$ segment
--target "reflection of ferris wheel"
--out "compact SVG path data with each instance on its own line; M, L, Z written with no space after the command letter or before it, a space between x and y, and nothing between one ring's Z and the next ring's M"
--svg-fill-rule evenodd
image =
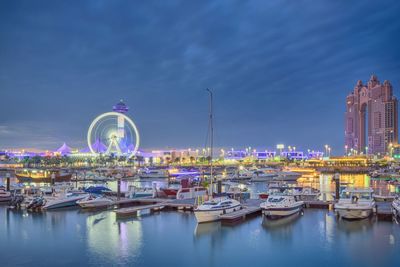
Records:
M140 140L138 131L133 121L119 110L119 112L108 112L100 115L94 119L89 128L87 136L87 140L90 151L94 154L112 154L134 156L138 149ZM117 106L121 104L121 101Z

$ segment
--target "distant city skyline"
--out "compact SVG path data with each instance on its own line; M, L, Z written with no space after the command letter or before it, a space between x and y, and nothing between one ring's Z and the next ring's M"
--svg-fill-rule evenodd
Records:
M0 1L0 137L0 148L33 147L43 149L56 149L65 142L74 147L86 147L86 133L91 122L97 115L111 110L113 105L121 99L130 107L128 114L137 124L141 137L141 148L173 148L204 147L207 129L208 96L204 88L213 88L215 100L215 147L236 147L274 148L279 142L305 150L309 148L323 151L325 143L331 146L333 154L342 154L344 150L344 114L347 108L343 101L360 78L365 85L372 74L391 82L395 95L400 96L400 52L398 48L400 27L400 1L361 1L357 2L327 1L252 1L248 2L182 1L162 1L157 4L132 1L87 1L83 2L25 1Z

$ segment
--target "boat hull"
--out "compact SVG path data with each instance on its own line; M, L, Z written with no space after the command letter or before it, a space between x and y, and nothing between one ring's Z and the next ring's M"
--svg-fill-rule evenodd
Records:
M224 214L231 213L233 212L241 209L241 205L240 204L235 206L227 208L215 210L196 210L194 211L196 219L198 223L203 223L216 221L220 220L220 216Z
M7 196L9 197L0 197L0 203L5 202L10 202L12 198L10 197L12 196Z
M83 202L78 202L78 205L82 208L102 208L110 206L114 203L110 201L85 201Z
M57 200L50 202L43 207L43 209L47 210L63 208L67 207L78 206L77 201L87 197L87 195L81 195L83 196L75 197L70 197L70 199Z
M335 210L340 218L346 219L349 220L357 220L364 219L370 217L373 212L373 209L371 208L359 208L361 209L353 208L350 209L346 208L339 208L335 207Z
M303 203L301 202L302 203L297 203L297 204L290 207L268 207L262 208L262 213L266 218L273 219L277 219L293 215L294 214L301 212L303 208Z

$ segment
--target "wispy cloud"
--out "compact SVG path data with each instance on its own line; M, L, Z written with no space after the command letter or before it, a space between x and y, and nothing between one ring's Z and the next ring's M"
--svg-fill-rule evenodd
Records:
M219 145L263 145L272 147L277 142L297 143L305 147L331 144L338 149L342 148L344 99L358 79L366 80L374 72L383 80L391 80L397 94L400 87L400 51L397 46L400 40L400 2L395 0L375 1L311 1L254 0L249 1L79 1L67 4L53 1L30 2L10 1L0 2L0 115L0 124L12 128L14 134L3 136L0 142L7 144L25 122L34 122L24 131L37 133L47 138L24 133L19 142L57 142L62 139L77 143L84 139L89 122L98 114L107 110L122 97L131 107L130 114L138 124L143 140L143 147L199 145L203 144L207 113L207 96L203 89L209 87L215 89L216 119L216 132Z

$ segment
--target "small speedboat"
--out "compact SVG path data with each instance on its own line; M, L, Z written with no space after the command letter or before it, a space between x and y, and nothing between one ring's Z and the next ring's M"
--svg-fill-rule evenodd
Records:
M113 205L114 201L111 199L103 196L99 196L97 197L93 195L90 195L76 202L81 208L100 208L107 207Z
M39 209L43 207L46 203L46 199L44 197L40 196L37 197L35 197L28 203L29 204L25 207L29 210Z
M89 195L85 194L80 194L76 195L73 194L69 195L68 195L54 199L47 201L46 205L43 206L43 209L48 209L46 210L61 208L75 206L77 205L77 201L85 198Z
M110 191L112 190L104 186L91 186L89 187L84 190L86 193L93 194L101 194L108 191Z
M7 202L11 201L12 197L10 192L6 191L4 187L2 185L0 188L0 202Z
M243 209L239 201L233 199L227 198L221 197L223 198L215 198L211 200L205 202L197 207L194 211L194 213L198 223L210 222L219 220L221 215L234 212L238 210Z
M375 208L375 202L372 196L373 190L370 188L346 188L342 193L339 200L335 205L334 208L339 217L345 219L364 219L370 216Z
M260 204L262 211L263 215L267 218L272 219L276 219L289 216L300 212L303 208L304 202L302 201L298 201L296 197L292 195L276 194L278 195L270 195L266 201Z

